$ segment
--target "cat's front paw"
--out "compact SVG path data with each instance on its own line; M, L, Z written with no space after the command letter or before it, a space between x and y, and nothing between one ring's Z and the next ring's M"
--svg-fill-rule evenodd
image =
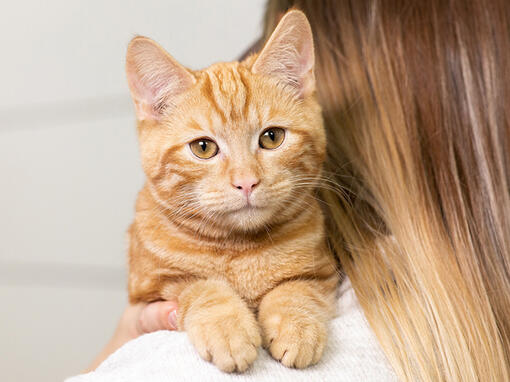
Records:
M317 363L321 359L326 342L326 333L327 331L325 323L314 317L286 315L279 313L275 313L265 318L261 323L263 333L264 345L275 359L279 360L282 364L288 367L303 368Z
M189 337L202 358L213 363L221 370L227 372L243 372L253 363L257 356L257 350L261 343L261 338L258 325L252 313L246 309L246 311L227 314L225 315L219 314L214 317L204 315L190 324L187 329Z

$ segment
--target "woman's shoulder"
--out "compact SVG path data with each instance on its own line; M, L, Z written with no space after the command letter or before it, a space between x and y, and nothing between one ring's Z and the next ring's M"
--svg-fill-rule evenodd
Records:
M226 374L220 371L213 365L202 360L198 355L183 332L160 331L144 335L127 343L108 358L94 372L70 378L65 382L113 382L120 381L127 382L136 381L165 382L178 380L197 381L203 380L212 381L268 381L281 380L304 381L318 380L323 381L393 381L397 380L363 314L349 280L345 278L338 291L338 315L331 322L328 343L321 361L316 365L303 370L291 369L285 367L276 361L263 349L259 349L259 355L253 366L244 374Z

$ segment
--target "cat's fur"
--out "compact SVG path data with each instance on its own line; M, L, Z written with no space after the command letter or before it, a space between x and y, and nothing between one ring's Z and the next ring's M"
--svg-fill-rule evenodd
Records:
M321 356L326 342L326 326L334 311L334 296L338 278L335 261L326 244L323 214L313 194L325 155L325 137L320 108L315 97L313 69L314 57L311 30L304 14L292 10L284 17L261 53L242 62L220 63L201 71L189 71L180 65L155 43L147 38L137 37L130 44L127 55L127 76L137 113L142 162L147 181L137 200L135 220L130 229L129 273L129 294L131 303L164 300L178 300L178 328L186 331L201 356L226 371L245 371L256 357L258 346L263 342L273 356L285 365L301 368L317 362ZM266 150L258 147L258 138L266 127L277 126L286 129L285 141L276 150ZM195 158L189 148L189 142L206 136L217 142L220 151L215 157L206 160ZM253 207L245 207L247 199L236 183L253 178L256 185L249 197Z

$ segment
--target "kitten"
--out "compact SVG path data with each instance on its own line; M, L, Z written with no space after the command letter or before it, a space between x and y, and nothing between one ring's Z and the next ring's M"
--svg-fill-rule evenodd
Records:
M302 12L294 10L286 14L261 52L241 62L217 63L202 71L190 71L179 64L156 43L145 37L135 37L128 47L126 68L128 81L136 109L142 164L147 180L137 200L135 220L130 229L129 274L130 302L165 300L178 300L178 328L185 331L201 356L225 371L244 371L255 361L258 347L263 343L273 357L287 366L301 368L318 362L325 346L327 323L334 313L334 299L338 276L334 257L326 245L323 215L314 195L325 154L325 135L320 108L315 96L313 39L309 23Z

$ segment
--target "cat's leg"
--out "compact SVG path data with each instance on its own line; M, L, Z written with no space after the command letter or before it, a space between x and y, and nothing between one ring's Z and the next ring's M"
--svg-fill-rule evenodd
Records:
M283 283L268 293L262 300L259 307L258 319L262 329L264 345L275 359L279 360L283 364L288 367L304 368L318 362L322 355L327 339L327 324L334 314L334 288L335 282L330 280L326 282L303 280L296 280Z
M261 344L260 330L254 314L245 303L226 282L215 280L202 280L193 282L180 293L178 300L179 305L178 324L179 329L187 332L190 339L202 358L213 363L222 370L227 372L244 371L253 363L257 356L257 349Z

